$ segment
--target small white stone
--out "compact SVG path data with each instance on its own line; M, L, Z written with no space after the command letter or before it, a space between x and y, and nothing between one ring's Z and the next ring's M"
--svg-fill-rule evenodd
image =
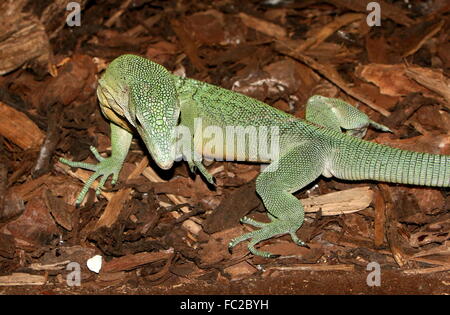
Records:
M100 255L96 255L91 258L87 260L87 265L88 269L96 273L99 273L100 269L101 271L102 263L102 256Z

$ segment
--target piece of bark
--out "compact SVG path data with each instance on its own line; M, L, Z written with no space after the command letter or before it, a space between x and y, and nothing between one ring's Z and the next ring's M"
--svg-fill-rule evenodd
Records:
M25 65L34 64L34 70L42 74L47 70L52 54L48 37L45 31L45 27L39 19L30 13L26 13L22 12L29 1L21 0L9 0L0 2L0 17L1 21L0 26L0 75L3 75Z
M417 248L428 244L435 243L444 243L450 239L450 214L441 217L428 224L420 229L421 230L410 235L410 245Z
M0 121L0 134L17 145L22 149L25 150L38 148L44 140L45 134L40 130L38 126L23 113L1 102L0 103L0 117L3 117Z
M406 71L408 68L413 69L421 67L407 67L402 64L391 65L381 64L369 64L367 65L357 66L355 72L359 77L378 86L382 94L393 96L405 96L411 93L421 92L427 96L434 96L431 91L417 83L406 75Z
M229 275L231 278L231 280L238 280L246 278L258 271L254 266L245 261L243 261L239 263L228 267L223 270L225 274Z
M374 139L374 142L405 150L430 153L435 154L441 154L446 155L450 154L450 139L448 134L425 133L424 135L403 139L394 138L392 134L379 134L377 138Z
M14 257L15 251L15 241L13 236L1 233L0 234L0 256L5 258L9 258L10 259Z
M203 62L199 57L198 48L196 44L189 34L185 31L184 27L180 21L173 19L170 22L172 29L177 36L180 42L183 47L183 50L186 54L190 60L193 66L200 72L206 72L206 68L203 63Z
M398 128L402 126L406 120L410 118L420 107L428 103L428 99L423 96L419 93L410 93L402 100L396 105L394 110L389 118L390 126L397 126Z
M47 245L58 235L59 231L47 209L44 201L40 198L36 197L29 201L26 205L25 211L16 219L8 223L1 228L0 232L14 237L17 245L26 249L41 246Z
M446 255L444 256L450 255L450 240L449 240L447 241L446 241L441 245L433 247L429 249L423 249L420 251L414 254L413 257L423 257L433 255Z
M301 199L301 201L304 206L306 213L316 212L320 210L323 216L329 216L353 213L367 208L373 200L373 192L368 185L363 187L358 187L350 189L312 197L305 199Z
M397 264L401 267L405 266L408 261L408 256L405 252L404 248L403 243L400 239L398 228L398 223L394 215L394 204L392 200L391 194L389 190L389 186L386 184L378 184L378 188L379 187L385 201L386 208L385 210L387 222L386 223L386 237L393 257Z
M127 277L128 277L127 273L123 271L119 271L121 272L110 272L100 273L97 278L96 281L101 282L107 282L109 286L110 285L121 284L125 282Z
M61 246L48 250L37 260L29 265L30 269L38 271L61 271L57 273L60 273L64 275L72 271L66 269L68 263L75 262L79 264L81 273L82 280L87 278L92 275L87 266L87 261L92 257L99 254L99 250L94 247L89 247L76 245L74 246Z
M12 191L8 191L4 197L4 206L0 211L0 222L6 222L11 219L21 214L25 209L24 200Z
M214 9L209 10L195 13L189 16L184 19L184 24L187 31L189 31L193 39L197 42L206 45L218 45L224 42L226 37L226 30L225 15L221 12Z
M382 195L377 189L377 193L375 195L375 207L374 230L374 246L376 247L380 247L384 244L385 234L385 229L386 219L385 210L386 206Z
M448 265L440 266L436 267L424 268L411 269L403 270L404 273L413 275L416 274L428 274L437 272L441 272L450 271L450 264L446 264Z
M311 271L341 271L354 272L355 270L355 265L346 264L330 265L329 264L325 265L309 264L298 264L293 266L285 267L277 267L279 266L265 268L267 269L265 270L271 270L292 271L298 271L302 270Z
M203 268L218 267L216 266L224 261L238 260L247 255L248 251L246 244L241 243L236 246L231 253L228 250L228 243L233 239L245 233L245 231L242 226L238 226L211 234L206 243L201 243L198 250L201 263L199 267Z
M240 12L238 15L241 19L244 24L248 27L256 30L264 34L278 39L282 39L287 38L287 31L282 27L278 25L271 22L266 21L250 15Z
M313 94L313 90L321 80L320 76L318 75L308 67L290 58L288 58L270 64L262 69L269 74L271 80L273 81L272 85L274 85L275 91L269 96L275 99L280 96L285 95L293 96L294 99L288 99L290 104L298 96L298 101L302 104L306 103L307 99ZM269 86L269 93L270 91L270 84ZM264 88L268 88L265 85Z
M190 232L194 235L198 235L202 229L200 225L191 219L187 219L182 223L182 227L186 230ZM151 167L146 167L142 173L142 175L148 179L153 182L167 182L162 179L158 175ZM167 194L168 199L176 205L184 204L188 203L186 198L182 196L177 196L173 194ZM190 212L189 207L185 206L179 209L185 214ZM176 211L171 211L171 215L177 219L182 216ZM165 206L170 206L170 204L165 205L160 201L160 205Z
M182 177L180 177L164 182L156 182L152 184L152 188L153 188L156 194L172 194L177 196L190 197L195 194L195 188L193 184L191 179Z
M102 215L99 219L96 224L95 229L96 230L104 226L110 227L117 221L125 203L129 200L131 194L132 188L126 188L120 190L116 193L113 196L106 207ZM146 167L148 164L148 159L144 157L129 176L128 178L131 179L138 177Z
M4 218L5 197L7 189L8 181L8 168L6 164L2 161L0 161L0 222L2 219L3 216ZM3 155L4 152L2 152L1 147L0 151Z
M230 228L238 224L240 219L254 209L261 205L261 200L257 196L255 182L254 181L242 186L223 199L219 206L210 214L204 222L203 227L204 231L210 234Z
M153 274L147 275L144 277L145 279L146 280L154 282L155 281L167 279L168 276L169 278L171 274L170 269L174 255L172 254L166 261L164 266L157 272Z
M445 207L445 199L441 192L435 188L423 187L408 187L408 192L415 197L420 208L421 213L431 216L435 216L440 213L448 211L448 208Z
M167 41L160 41L156 43L148 46L145 55L145 57L157 63L162 65L167 64L170 60L176 53L178 51L178 47L174 44Z
M389 52L388 48L389 46L386 41L385 37L377 34L370 33L365 36L365 45L368 57L369 63L382 64L386 64L393 63L393 56Z
M306 40L298 47L295 49L299 52L306 50L313 47L317 46L342 27L358 20L365 18L365 14L353 13L350 13L335 17L333 21L325 25L319 29L315 30L312 32L308 32Z
M95 91L97 84L97 66L94 62L91 56L80 54L74 54L71 58L67 58L66 62L58 70L58 76L49 79L43 88L37 92L38 96L38 104L47 111L49 106L55 107L62 106L67 106L76 101L78 104L87 102L92 95L95 95ZM82 112L85 114L86 105L81 105L84 107ZM58 115L63 109L56 109ZM74 118L75 122L78 119Z
M13 274L5 276L0 276L0 286L15 286L36 285L44 285L47 281L47 277L45 276L35 275L24 273L13 273Z
M162 13L158 13L156 14L151 16L143 21L139 24L125 32L124 35L129 37L132 38L136 38L140 36L141 34L147 30L151 30L154 25L160 21L163 16L163 14Z
M74 210L74 206L70 207L64 200L56 197L48 190L44 194L44 200L48 209L57 223L70 232L72 229L72 221L73 223L72 217Z
M413 67L406 67L405 74L410 78L411 78L418 83L432 91L444 97L447 103L446 105L450 110L450 79L445 76L441 70L427 68Z
M114 258L110 261L104 263L100 273L112 272L127 271L134 269L143 265L162 260L168 259L174 254L165 252L142 252L140 253L127 255L118 258Z
M34 196L35 196L35 191L36 191L46 184L51 180L51 175L50 177L49 173L38 178L27 181L25 183L10 188L10 192L15 194L17 197L27 201Z
M61 261L49 264L34 263L30 264L29 268L33 270L42 271L53 271L62 270L66 268L67 264L68 264L72 261L68 260L61 260Z
M444 24L444 19L439 21L425 21L421 22L403 30L399 36L395 38L391 38L391 43L392 41L394 47L397 46L397 51L399 51L399 55L404 58L413 54L419 50L427 41L439 32Z
M405 124L411 124L418 132L422 134L425 139L433 137L434 134L448 135L450 131L450 115L445 109L438 105L438 101L431 99L425 106L421 106L414 114ZM450 142L450 137L448 137L448 138Z
M30 67L40 75L44 75L48 72L53 76L57 76L57 71L56 67L53 63L54 56L49 41L58 36L61 30L67 26L67 18L69 14L74 14L73 9L68 11L68 5L73 0L56 0L43 2L41 1L17 0L8 0L0 2L0 39L0 75L7 73L24 66ZM85 6L87 0L77 0L76 2L82 10Z

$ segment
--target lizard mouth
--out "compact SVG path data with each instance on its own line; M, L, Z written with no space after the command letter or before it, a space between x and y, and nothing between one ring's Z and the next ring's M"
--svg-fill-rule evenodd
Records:
M170 159L166 159L156 158L155 155L150 152L150 155L151 153L153 159L160 169L166 170L170 169L173 165L174 161Z
M160 168L164 170L167 170L171 168L173 164L173 161L168 161L164 163L163 163L156 161L155 161Z
M172 156L170 146L168 147L164 145L159 143L153 139L155 137L150 136L145 129L138 123L136 128L147 149L155 162L160 169L167 170L171 168L174 162L174 158Z

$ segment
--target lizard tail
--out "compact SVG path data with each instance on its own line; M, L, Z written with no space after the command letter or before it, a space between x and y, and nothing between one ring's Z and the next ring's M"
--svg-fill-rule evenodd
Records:
M445 187L450 187L450 156L424 153L402 150L371 142L355 138L350 139L346 136L346 141L341 142L335 153L331 166L333 175L341 179L356 180L373 180L406 184Z

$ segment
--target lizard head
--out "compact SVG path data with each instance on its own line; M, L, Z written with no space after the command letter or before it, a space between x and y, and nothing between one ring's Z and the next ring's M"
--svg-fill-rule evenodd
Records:
M175 148L176 126L178 122L179 110L177 107L178 100L174 99L172 101L169 96L165 99L156 98L152 101L141 97L134 102L136 119L135 126L140 136L147 148L153 159L160 168L165 169L170 169L175 159ZM167 96L172 93L167 91ZM164 92L164 89L158 92ZM142 96L143 93L138 94Z
M117 123L112 114L107 114L105 109L110 109L127 123L136 129L152 157L159 167L163 169L170 169L175 159L175 146L176 128L180 112L177 94L171 73L162 66L147 59L133 55L122 55L111 62L105 73L99 81L97 92L103 112L113 122Z

